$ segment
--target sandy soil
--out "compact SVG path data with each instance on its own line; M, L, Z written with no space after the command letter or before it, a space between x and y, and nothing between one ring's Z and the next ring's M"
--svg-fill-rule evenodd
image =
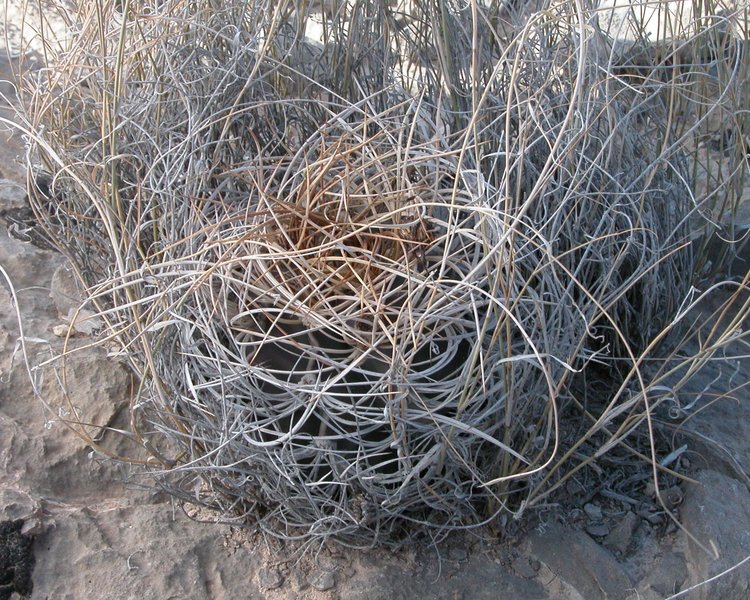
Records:
M0 265L7 277L0 288L0 599L28 596L40 599L112 599L375 598L517 598L521 599L666 598L722 572L750 556L750 491L746 474L750 456L750 401L747 388L750 358L711 364L693 381L681 401L717 399L690 421L684 456L696 483L683 483L672 489L675 510L689 534L662 515L595 493L577 497L574 492L564 514L553 509L536 517L513 539L498 540L486 530L453 536L437 546L428 540L397 552L378 550L359 553L331 546L304 553L226 524L198 522L187 515L212 522L212 514L181 506L148 486L149 479L140 472L98 455L61 422L74 408L84 420L115 427L125 419L133 382L126 368L100 348L88 347L93 339L84 325L70 343L81 350L72 355L65 368L49 360L63 350L62 330L81 299L63 257L25 241L29 234L8 215L22 215L24 201L23 139L11 130L0 134L0 209L6 221L0 229ZM746 598L750 593L750 564L741 564L723 577L686 593L685 598ZM134 452L122 438L105 440L115 451ZM10 62L0 62L0 79L10 79ZM30 374L20 352L22 338L33 370ZM0 105L0 116L8 117L13 111ZM45 405L33 396L32 381ZM0 83L7 94L11 84Z

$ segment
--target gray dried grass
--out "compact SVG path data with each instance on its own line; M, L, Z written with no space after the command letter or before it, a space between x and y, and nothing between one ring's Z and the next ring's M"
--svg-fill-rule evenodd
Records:
M33 180L41 168L51 176L48 194L32 193L34 210L59 248L71 258L108 328L100 343L116 342L141 380L127 435L149 450L157 477L171 493L287 539L327 539L360 545L396 540L408 523L444 531L475 526L537 506L570 475L652 423L651 410L669 397L658 386L671 374L697 368L735 338L728 326L695 356L685 357L667 341L687 319L705 261L694 243L737 205L728 180L701 192L695 185L697 136L711 109L732 113L736 133L731 178L748 172L742 99L747 89L746 53L738 50L736 28L748 23L742 10L723 18L726 51L706 60L698 55L719 30L710 25L687 32L689 41L636 68L607 50L609 43L581 2L557 2L538 12L517 16L501 3L456 5L433 0L402 6L370 1L335 2L316 8L301 2L127 1L78 7L73 36L24 81ZM593 363L611 370L619 387L597 407L582 404L571 382ZM712 77L721 89L706 112L696 83ZM705 117L686 131L676 117L694 108ZM322 29L322 44L305 36L312 10ZM694 65L674 64L678 50L693 57ZM634 456L659 468L654 450Z

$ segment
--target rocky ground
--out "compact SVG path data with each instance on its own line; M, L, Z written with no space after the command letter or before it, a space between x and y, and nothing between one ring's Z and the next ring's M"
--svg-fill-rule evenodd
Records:
M541 514L513 539L497 540L489 530L454 536L437 545L427 541L396 552L381 550L355 552L335 547L298 555L272 541L223 524L197 522L186 515L212 519L140 484L149 482L135 470L104 458L60 422L75 409L83 420L116 427L126 417L133 382L126 368L100 348L90 347L92 322L77 323L77 336L68 342L80 350L71 355L64 370L56 361L40 367L63 350L67 327L81 301L72 276L60 254L31 245L23 225L25 173L21 165L24 149L21 135L8 129L0 146L0 213L5 216L0 232L0 266L7 279L0 283L0 598L77 599L211 599L376 598L658 599L686 590L730 568L728 573L685 594L685 598L750 598L750 548L750 482L745 474L750 458L750 399L747 388L750 359L708 365L691 384L693 394L718 400L690 421L691 433L682 459L695 483L684 482L670 489L670 498L684 530L665 516L597 493L572 495L566 509ZM133 452L124 441L110 440L116 451ZM0 79L11 80L10 63L5 61ZM22 340L30 365L38 367L30 374L23 359ZM2 118L13 115L7 104L0 108ZM36 385L44 404L33 396L32 382ZM6 94L11 84L1 83Z

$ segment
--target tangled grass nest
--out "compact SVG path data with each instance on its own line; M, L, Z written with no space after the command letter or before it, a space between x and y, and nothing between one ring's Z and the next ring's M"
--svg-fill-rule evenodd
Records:
M409 522L441 531L470 527L533 506L563 480L579 443L603 432L609 449L649 419L649 386L641 367L673 328L696 280L699 258L691 243L709 210L691 187L690 131L675 132L676 93L691 107L690 87L675 80L686 75L668 70L670 55L644 76L606 52L606 38L578 3L556 2L537 13L516 14L504 3L453 5L436 0L403 4L361 1L328 3L316 8L299 2L99 1L68 14L73 34L50 51L49 65L26 76L23 93L31 142L33 206L52 240L72 260L107 326L103 342L116 341L141 380L129 435L149 450L163 486L186 501L205 504L285 539L338 538L353 545L393 541ZM579 406L570 383L592 364L612 370L621 386L600 408ZM563 449L566 418L583 434ZM44 190L37 186L40 168L50 176ZM729 70L748 57L728 54ZM322 43L308 35L318 23Z

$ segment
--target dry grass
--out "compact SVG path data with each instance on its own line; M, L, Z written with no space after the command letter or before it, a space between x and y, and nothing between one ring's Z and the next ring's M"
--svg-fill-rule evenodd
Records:
M34 194L33 205L50 236L76 267L108 329L101 342L116 341L141 379L129 434L154 454L162 484L179 497L211 506L286 539L319 539L331 536L355 545L393 541L407 522L447 530L471 527L539 505L573 473L652 426L652 410L669 396L662 389L675 372L685 373L671 391L730 343L749 306L734 300L735 322L726 322L689 357L681 353L690 338L689 319L707 271L704 241L721 225L731 234L747 167L747 8L716 19L697 19L669 43L616 50L580 2L558 2L538 12L516 13L499 3L456 5L436 0L403 5L332 1L316 13L324 43L305 37L313 7L304 2L100 2L70 14L76 33L41 71L27 74L22 92L31 144L30 179L49 172L49 192ZM596 406L581 401L576 383L592 367L609 369L617 387ZM705 127L717 113L729 118L719 171L705 157ZM645 456L633 449L633 459L659 464L653 444Z

